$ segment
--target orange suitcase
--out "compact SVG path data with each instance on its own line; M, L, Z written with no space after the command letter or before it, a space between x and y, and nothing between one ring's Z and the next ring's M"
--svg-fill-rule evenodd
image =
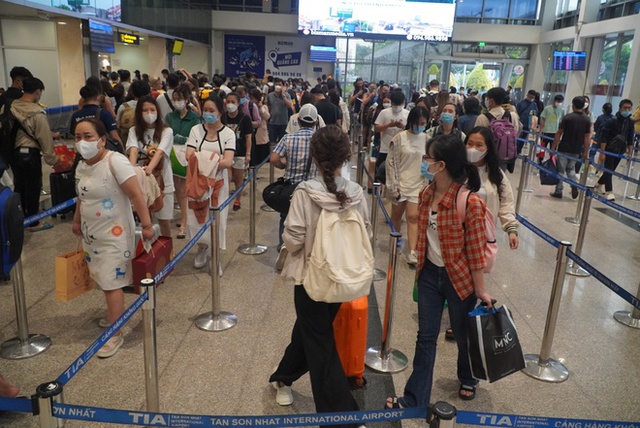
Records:
M367 336L368 308L368 297L365 296L350 302L342 303L341 307L334 320L333 326L336 345L344 371L353 386L358 388L363 387L366 383L364 377L365 359Z

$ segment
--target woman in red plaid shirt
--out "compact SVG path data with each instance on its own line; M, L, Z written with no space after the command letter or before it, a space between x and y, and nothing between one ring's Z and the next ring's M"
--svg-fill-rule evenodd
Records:
M424 177L433 182L421 191L419 198L418 243L416 248L418 261L418 332L412 373L405 387L403 397L389 397L385 406L389 408L414 407L427 407L430 401L437 342L445 299L448 301L449 316L458 347L457 374L460 382L459 397L464 400L474 399L477 382L471 374L467 344L467 315L474 309L478 298L492 307L492 298L486 291L483 276L485 243L485 204L477 194L471 192L467 205L463 226L456 211L456 197L461 186L465 184L473 192L479 190L481 184L477 168L468 162L464 143L455 135L440 135L428 141L420 170Z

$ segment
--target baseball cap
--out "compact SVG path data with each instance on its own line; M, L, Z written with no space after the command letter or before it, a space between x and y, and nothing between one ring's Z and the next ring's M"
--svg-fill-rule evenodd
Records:
M316 107L312 104L304 104L300 109L298 120L300 120L306 123L314 123L317 121L318 115Z

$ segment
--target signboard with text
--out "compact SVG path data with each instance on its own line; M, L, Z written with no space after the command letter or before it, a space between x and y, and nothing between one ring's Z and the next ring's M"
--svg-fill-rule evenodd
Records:
M256 74L260 77L264 76L265 70L265 36L231 35L227 34L224 38L224 48L225 74L230 77L236 77L244 74L248 71Z
M268 36L266 39L266 47L265 51L266 63L266 68L271 70L271 74L275 77L279 77L284 79L293 78L306 78L308 55L308 44L304 38L288 37Z

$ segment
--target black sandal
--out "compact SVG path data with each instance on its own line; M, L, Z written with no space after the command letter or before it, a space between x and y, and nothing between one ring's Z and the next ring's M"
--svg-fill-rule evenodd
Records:
M397 396L393 396L395 397L388 397L384 408L387 409L400 409L404 408L401 405ZM391 402L388 402L389 398L391 398Z
M476 395L476 387L474 386L461 385L459 391L459 396L462 400L466 401L470 401L474 399ZM471 395L466 395L462 394L463 391L470 392L471 392Z

